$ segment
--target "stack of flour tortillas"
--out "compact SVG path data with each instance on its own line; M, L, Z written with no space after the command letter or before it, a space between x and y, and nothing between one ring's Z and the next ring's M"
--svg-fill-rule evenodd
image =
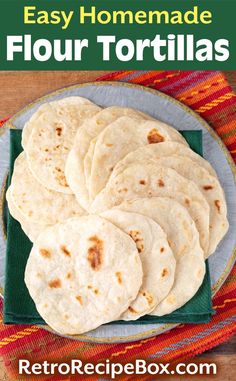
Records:
M33 244L26 268L25 282L42 318L58 333L74 335L94 329L102 324L116 320L135 320L146 314L161 316L171 313L182 306L193 297L201 285L205 274L205 259L211 255L228 230L227 209L223 190L214 170L208 162L190 149L186 141L177 130L136 110L114 106L103 109L82 97L70 97L57 101L43 104L25 125L22 136L23 153L16 159L10 187L7 192L8 207L13 217L18 220Z

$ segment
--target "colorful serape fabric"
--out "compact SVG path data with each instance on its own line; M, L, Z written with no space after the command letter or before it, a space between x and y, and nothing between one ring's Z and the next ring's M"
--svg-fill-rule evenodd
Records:
M3 325L1 315L0 334L0 359L6 366L10 379L23 381L25 377L18 377L18 359L26 358L33 362L41 362L46 359L51 362L66 362L76 358L94 363L107 359L115 362L132 361L140 357L149 361L173 362L181 361L201 353L223 342L235 333L236 329L236 267L234 267L223 286L213 299L213 306L216 312L211 321L206 324L180 325L170 331L158 336L124 344L95 344L81 342L59 337L36 326ZM217 71L119 71L98 79L102 80L119 80L143 85L161 91L174 97L190 107L204 118L221 137L236 163L236 97L223 74ZM84 376L47 376L28 376L27 380L59 381L64 380L82 380ZM123 376L122 380L133 380L134 376ZM139 376L138 380L148 380L150 376ZM91 380L99 380L98 376L85 378ZM103 376L99 381L109 379ZM0 304L1 310L3 303L1 299Z

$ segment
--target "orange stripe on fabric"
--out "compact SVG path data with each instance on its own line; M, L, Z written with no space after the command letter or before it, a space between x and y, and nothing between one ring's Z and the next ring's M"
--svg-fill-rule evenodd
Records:
M185 102L189 104L191 104L191 101L196 101L196 97L199 100L205 98L206 94L209 95L209 94L214 92L215 88L221 89L225 87L225 80L224 78L220 78L220 79L216 81L209 84L203 86L201 89L197 90L191 91L190 95L183 97L179 97L179 94L177 97L181 102Z
M117 80L121 79L130 74L134 73L134 71L122 71L122 72L116 75L114 75L116 76L112 79Z
M215 129L219 135L220 135L231 130L233 130L233 127L234 129L236 124L235 120L231 121L227 121L226 123L219 127L215 128Z
M232 136L226 137L222 137L222 139L226 146L231 144L235 142L236 135L236 131Z
M227 100L231 99L236 96L234 93L230 92L229 92L224 95L223 95L216 99L197 109L195 109L195 112L202 113L206 112L207 111L211 110L215 107L216 107Z
M134 78L132 78L128 81L131 83L142 83L144 80L151 79L159 75L161 75L165 72L163 71L150 71L146 73L144 73Z
M236 298L231 298L233 299L226 299L223 304L217 306L213 306L214 309L220 309L225 307L226 305L226 304L234 302L236 302Z
M111 354L111 358L114 357L116 357L120 355L126 354L128 350L134 349L135 348L139 348L144 344L148 342L153 341L157 338L155 337L153 337L148 339L142 340L138 343L137 344L127 345L124 350L119 351Z
M193 83L193 87L184 91L183 92L178 94L177 99L189 105L198 101L205 98L207 94L207 96L214 92L215 92L216 87L222 88L226 85L228 85L223 75L221 74L216 74L216 75L209 78L197 84ZM201 94L200 92L204 86L209 86L208 91ZM218 81L222 81L221 86L218 85ZM214 86L213 83L217 83L217 86ZM187 98L190 97L192 98Z
M9 336L10 337L6 337L2 339L1 338L0 344L0 348L1 348L24 337L24 336L28 336L35 332L39 330L39 327L33 326L30 327L25 329Z

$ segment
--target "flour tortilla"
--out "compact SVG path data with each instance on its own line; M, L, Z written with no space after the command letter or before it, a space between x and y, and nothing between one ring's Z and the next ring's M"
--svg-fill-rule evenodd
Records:
M158 196L163 197L169 197L174 199L184 206L188 210L196 225L200 235L200 243L206 254L208 252L209 240L209 206L205 198L194 183L181 176L174 169L163 167L152 163L138 164L131 165L115 177L111 178L104 189L95 199L91 207L91 212L98 213L109 209L121 203L126 200L131 200L137 198L154 197Z
M24 152L22 152L15 161L13 174L11 181L11 198L19 213L30 223L40 223L40 225L52 225L63 221L68 218L78 215L84 215L85 212L78 203L74 195L70 195L50 190L41 185L34 177L29 169L27 160Z
M112 209L102 214L102 216L131 236L135 242L141 259L143 270L143 281L137 297L131 304L128 309L121 315L120 319L125 320L135 320L142 316L151 312L168 294L173 285L175 273L175 268L176 262L172 251L169 246L166 235L161 227L153 220L143 215Z
M111 177L115 176L131 164L154 160L158 159L164 156L179 155L188 157L195 162L208 171L212 176L217 177L217 175L214 169L209 162L185 145L176 142L170 141L162 142L158 144L153 144L141 147L136 150L129 153L121 160L117 164L112 172Z
M166 233L169 244L175 256L176 262L175 278L173 286L167 297L150 313L153 315L162 316L170 313L181 307L193 297L201 285L205 274L205 266L203 252L199 243L199 234L192 219L186 209L173 199L157 197L132 200L123 203L117 207L121 210L142 214L151 218L159 224Z
M176 141L187 145L186 141L177 130L159 121L144 121L141 123L137 123L137 121L129 117L121 117L112 123L103 130L96 139L96 143L92 160L92 165L89 184L89 190L90 200L92 201L96 196L105 186L116 164L125 157L128 153L133 151L142 146L153 144L157 144L163 141Z
M145 119L152 119L151 117L136 110L130 108L118 107L112 106L100 111L90 119L87 119L78 131L76 135L74 144L67 158L66 167L65 169L66 179L70 187L80 203L85 209L89 209L89 199L88 190L86 186L86 180L85 173L90 173L90 168L84 168L84 160L92 140L103 131L103 129L120 117L126 115L138 120Z
M136 297L142 282L142 266L135 243L130 237L105 219L97 216L88 216L68 220L64 223L49 228L39 236L33 247L28 260L25 273L25 282L38 311L44 320L57 332L64 334L80 334L96 328L102 324L107 323L118 318Z
M38 181L52 190L64 193L71 194L72 192L67 183L65 176L65 165L68 154L73 145L75 136L77 131L86 119L91 117L100 111L100 107L93 105L82 105L71 108L67 107L65 109L61 108L57 110L49 104L34 122L34 126L30 135L28 143L25 149L27 154L28 163L32 172Z
M6 198L8 206L9 211L11 215L14 219L20 223L21 227L24 232L32 242L34 242L38 236L45 228L45 227L46 226L35 223L30 222L19 212L11 198L11 187L9 187L6 193Z
M206 257L207 257L215 252L217 246L228 230L229 224L227 218L227 209L224 192L217 178L209 174L207 170L200 166L190 158L184 156L172 155L173 156L168 156L155 160L155 164L162 166L171 168L177 171L179 174L192 181L196 184L208 203L210 208L209 233L209 246L208 253L206 253Z
M86 181L86 186L89 191L89 189L90 179L92 167L93 157L96 144L97 140L100 135L99 134L91 140L89 147L84 159L84 173ZM131 118L135 120L136 125L139 124L143 123L147 120L155 120L148 115L132 109L127 109L123 108L121 109L125 111L119 114L119 117L112 121L107 127L112 127L114 122L115 122L114 126L116 126L116 124L120 118L125 117ZM103 128L103 130L99 133L101 134L104 132L105 128ZM124 110L126 110L131 110L128 112Z
M72 97L67 97L56 101L44 103L45 104L41 105L28 121L26 123L23 129L22 134L22 145L24 149L26 149L32 129L34 128L34 124L37 119L42 113L47 112L48 108L48 104L49 105L54 109L56 113L66 113L69 108L71 113L72 112L76 112L76 108L77 106L86 105L92 105L93 103L87 99L82 97L76 96L70 96Z

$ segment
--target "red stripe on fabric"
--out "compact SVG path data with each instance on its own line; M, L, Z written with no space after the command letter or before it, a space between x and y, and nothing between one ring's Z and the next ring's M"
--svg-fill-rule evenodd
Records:
M149 71L144 73L143 73L134 77L129 80L129 84L130 83L142 84L145 81L151 79L160 75L163 73L166 73L163 71Z
M231 88L229 86L225 86L225 87L213 93L208 96L207 96L203 99L199 101L194 102L196 103L191 104L191 108L195 109L194 110L198 109L203 106L204 106L208 103L212 103L211 102L216 100L220 97L228 93L232 92Z
M212 72L206 74L206 72L200 72L198 76L193 78L192 77L188 78L180 84L178 84L175 87L173 83L173 87L170 92L169 95L179 98L180 96L180 99L183 92L185 93L190 92L189 96L185 94L185 100L187 101L192 98L197 96L191 95L191 92L194 90L195 86L199 86L210 79L213 81L212 86L218 86L218 83L214 82L214 78L218 76L218 74L217 74L213 76ZM201 95L207 92L207 88L206 90L198 90L198 94ZM166 92L165 88L166 87L162 88L162 91Z
M195 72L191 71L184 71L176 78L174 77L169 79L168 82L157 84L158 89L166 93L168 92L169 95L172 95L177 91L181 89L182 91L185 85L185 81L192 81L193 87L194 85L194 79L190 78L190 76ZM206 78L207 77L206 73L205 73L198 77L198 78L202 76ZM180 80L183 80L184 78L184 83L179 83ZM166 88L170 86L172 87L169 89Z
M168 80L168 76L171 75L177 74L180 75L179 72L180 71L161 71L163 72L156 71L158 72L153 72L153 74L148 78L142 81L142 79L139 83L140 85L147 86L151 84L151 83L155 83L155 81L159 80L164 79L164 78Z
M96 81L107 81L116 80L118 76L120 78L121 76L125 76L127 72L128 71L120 70L122 71L118 71L107 74L96 79ZM136 71L134 71L129 71L129 73L132 73Z
M23 349L24 346L29 344L29 342L33 342L31 343L34 344L40 339L46 339L48 336L48 332L42 329L41 328L39 333L39 331L33 332L28 336L25 336L21 338L16 340L13 342L3 346L0 350L0 352L2 355L6 353L11 352L18 348L20 342L20 347ZM15 335L19 334L19 331L17 331L16 330ZM10 336L6 336L7 339Z
M235 95L234 97L233 95L230 99L227 99L220 103L216 106L213 107L209 110L207 110L203 112L201 112L201 116L207 120L208 120L208 118L214 114L219 112L220 111L224 112L223 111L225 107L235 105L236 99ZM228 121L225 119L224 118L222 122L223 122L227 124L230 121ZM213 123L213 125L210 126L214 129L216 128Z

